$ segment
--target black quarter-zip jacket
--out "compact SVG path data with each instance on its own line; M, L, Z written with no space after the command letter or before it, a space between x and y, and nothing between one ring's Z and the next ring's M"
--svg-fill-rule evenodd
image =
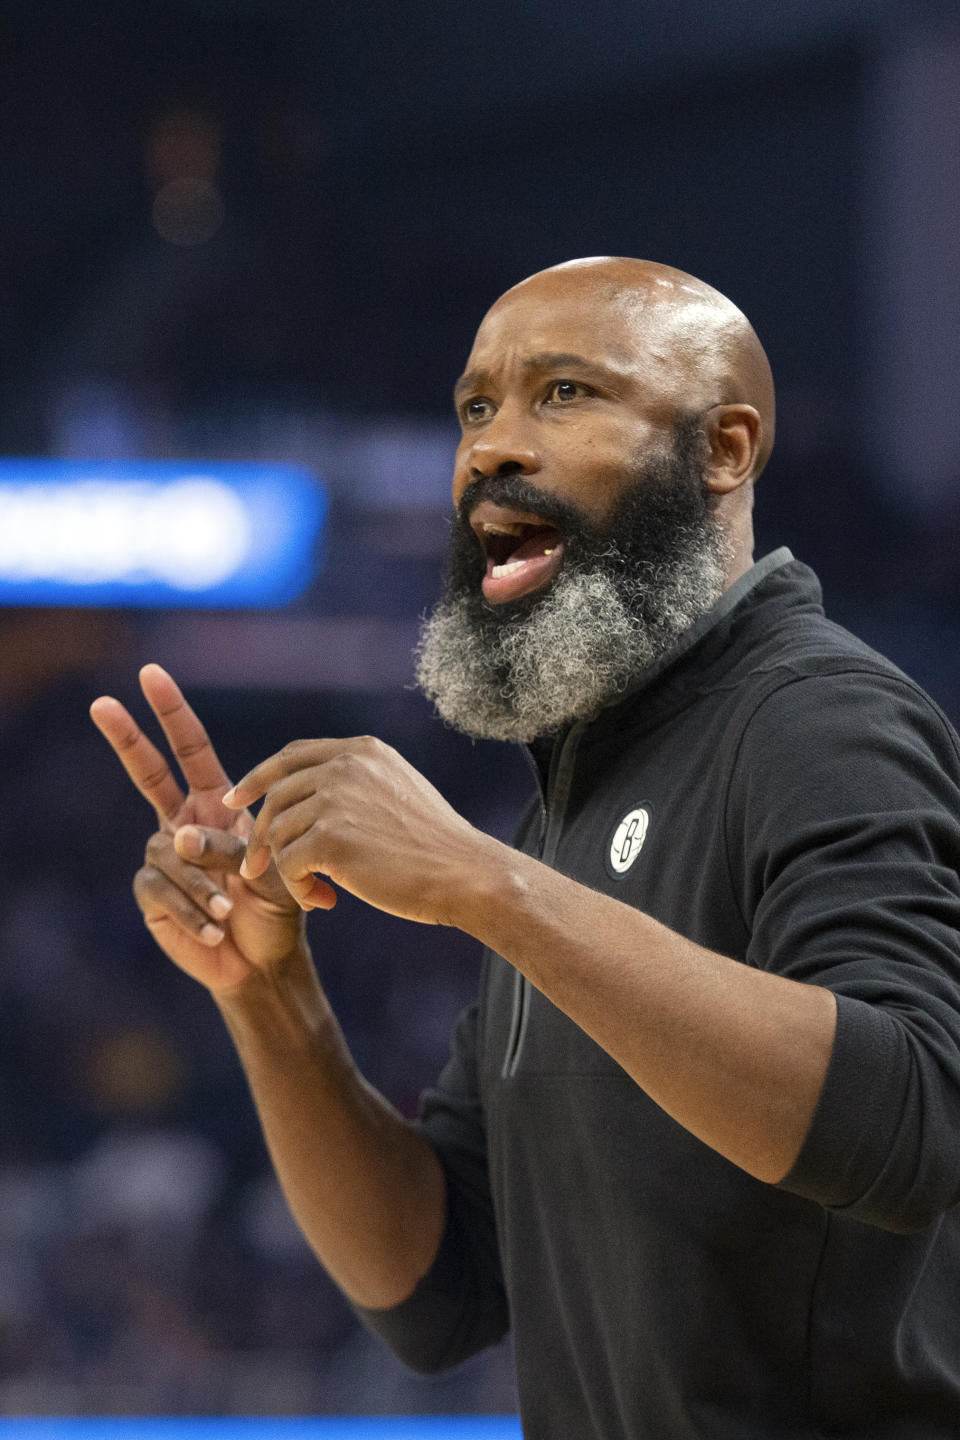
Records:
M440 1154L448 1177L448 1223L435 1264L408 1300L391 1310L360 1313L410 1365L430 1371L454 1364L513 1329L523 1430L529 1440L716 1440L945 1439L960 1432L960 1127L960 744L936 705L898 669L824 617L814 574L782 550L756 565L625 699L554 742L542 809L525 825L520 846L581 883L637 907L699 944L751 966L832 989L838 1000L838 1034L823 1091L797 1163L778 1186L756 1181L666 1116L601 1048L497 955L486 956L479 1002L460 1018L449 1064L422 1103L420 1123Z

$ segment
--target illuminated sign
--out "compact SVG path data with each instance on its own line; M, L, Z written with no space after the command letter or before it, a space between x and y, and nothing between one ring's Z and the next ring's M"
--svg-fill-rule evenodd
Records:
M152 461L148 462L0 459L0 604L172 607L195 606L240 607L283 605L301 595L318 568L327 501L322 484L307 471L283 464Z

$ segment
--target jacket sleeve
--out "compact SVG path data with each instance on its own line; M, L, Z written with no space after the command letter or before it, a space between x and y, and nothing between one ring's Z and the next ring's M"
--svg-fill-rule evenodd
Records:
M421 1097L419 1127L437 1150L446 1175L447 1223L432 1267L405 1301L388 1310L355 1309L365 1324L383 1338L400 1359L416 1371L433 1372L447 1369L499 1340L510 1327L487 1171L482 1109L476 1080L478 1012L474 1005L460 1015L450 1058L435 1087Z
M750 937L747 962L795 980L828 987L838 999L838 1030L828 1073L803 1148L780 1188L881 1228L904 1233L923 1229L960 1198L960 765L956 737L932 702L904 677L865 669L791 679L768 695L744 731L731 785L727 834L730 867Z

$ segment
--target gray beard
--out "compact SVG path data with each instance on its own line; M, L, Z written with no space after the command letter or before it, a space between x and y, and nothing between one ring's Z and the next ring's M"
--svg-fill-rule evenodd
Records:
M551 587L511 606L492 607L478 597L478 579L460 580L423 621L416 656L417 685L448 724L475 738L526 742L555 732L574 721L589 719L622 694L649 667L663 657L724 592L726 550L725 537L708 512L709 502L698 475L696 501L690 491L640 483L626 498L600 546L595 544L587 561L567 560ZM650 504L657 507L655 543L646 541L642 517ZM623 548L612 538L626 532Z
M422 624L416 667L417 684L447 723L472 737L523 742L551 733L576 720L591 718L606 704L624 693L634 679L669 651L686 630L718 601L723 590L723 569L718 558L707 554L690 557L688 565L661 579L655 621L637 618L611 576L601 573L562 573L536 610L523 622L505 626L491 641L475 628L470 607L463 597L440 602Z

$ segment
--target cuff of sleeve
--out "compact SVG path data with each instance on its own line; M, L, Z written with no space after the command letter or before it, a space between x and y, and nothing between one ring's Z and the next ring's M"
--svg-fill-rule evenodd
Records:
M464 1235L463 1203L448 1178L448 1218L433 1264L408 1297L393 1307L381 1310L352 1306L367 1328L379 1335L407 1366L422 1373L437 1373L458 1363L499 1340L508 1328L509 1319L498 1268L487 1264L478 1270Z
M353 1309L369 1330L380 1336L395 1353L412 1369L427 1373L445 1368L444 1347L445 1338L457 1328L461 1301L456 1284L449 1283L457 1267L456 1243L448 1222L432 1265L407 1298L395 1306L384 1309L370 1309L354 1304Z
M839 994L835 1042L824 1085L800 1153L788 1174L779 1182L777 1187L832 1209L843 1209L858 1219L884 1224L884 1220L871 1214L873 1192L887 1165L899 1130L909 1083L909 1053L902 1027L880 1007Z

